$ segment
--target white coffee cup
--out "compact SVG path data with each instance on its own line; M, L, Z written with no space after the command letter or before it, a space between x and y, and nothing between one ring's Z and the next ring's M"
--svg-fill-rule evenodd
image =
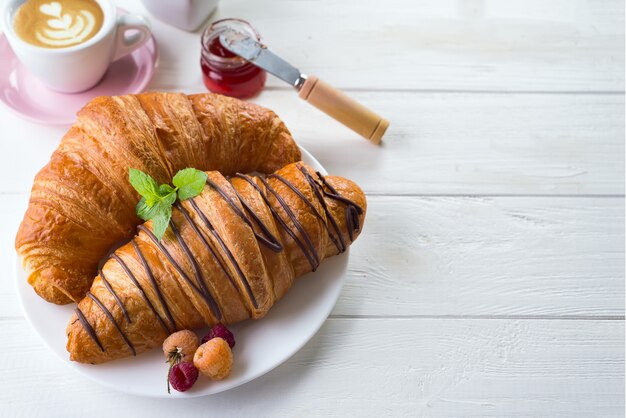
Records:
M13 51L26 68L48 87L53 90L64 93L75 93L87 90L97 84L105 74L110 64L145 44L150 38L151 34L149 21L141 15L130 14L118 16L116 7L111 0L95 0L103 11L103 23L99 31L84 43L64 48L46 48L33 45L21 39L15 32L13 26L13 18L16 11L25 0L7 0L2 13L2 21L5 34ZM135 32L129 36L126 32L131 30Z

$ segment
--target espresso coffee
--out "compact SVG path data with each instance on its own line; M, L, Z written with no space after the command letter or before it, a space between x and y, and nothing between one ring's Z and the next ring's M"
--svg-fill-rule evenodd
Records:
M13 20L13 30L22 40L37 46L47 48L66 48L84 43L96 35L102 26L104 18L102 9L95 0L27 0L16 11Z

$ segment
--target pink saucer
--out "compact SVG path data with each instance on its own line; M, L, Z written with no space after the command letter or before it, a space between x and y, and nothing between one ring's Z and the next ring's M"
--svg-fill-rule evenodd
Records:
M39 123L60 125L71 124L75 121L77 111L92 99L98 96L109 95L134 94L142 92L151 80L157 63L158 53L154 36L145 45L112 64L99 84L87 91L74 94L65 94L56 92L47 88L26 69L14 54L4 34L0 34L0 100L20 116L28 120Z

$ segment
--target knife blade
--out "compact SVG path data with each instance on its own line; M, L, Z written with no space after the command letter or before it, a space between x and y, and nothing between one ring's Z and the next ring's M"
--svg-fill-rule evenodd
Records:
M232 29L228 29L219 36L220 41L226 49L290 84L299 91L299 97L311 104L365 138L375 143L379 144L390 122L369 109L323 81L314 76L305 76L301 71L272 52L265 46L250 36Z
M306 77L296 68L272 52L264 45L258 42L250 36L231 29L226 31L220 35L220 41L224 47L233 53L253 63L257 66L285 81L297 89L301 87Z

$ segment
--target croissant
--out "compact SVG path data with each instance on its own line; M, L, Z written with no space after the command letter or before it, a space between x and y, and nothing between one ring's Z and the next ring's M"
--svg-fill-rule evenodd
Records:
M300 152L286 127L273 112L253 104L213 94L186 95L170 93L146 93L148 94L96 98L78 113L77 121L66 134L49 162L35 177L28 208L16 236L15 247L27 273L28 281L40 296L53 303L64 304L81 300L89 289L101 260L115 244L132 237L140 220L134 212L138 196L128 181L128 168L133 167L144 171L161 183L168 183L179 169L190 167L206 170L217 170L228 175L240 171L270 173L289 163L300 161Z
M160 345L169 334L179 329L191 329L220 322L230 324L249 318L260 319L290 288L295 278L316 269L322 260L344 251L359 234L365 217L366 201L362 190L351 181L340 177L325 177L298 161L285 167L265 178L238 174L228 179L216 171L209 172L203 192L198 196L176 203L168 229L160 242L151 232L151 220L138 227L138 234L129 242L112 253L99 273L86 297L78 304L67 328L67 347L72 361L96 364L140 353Z

